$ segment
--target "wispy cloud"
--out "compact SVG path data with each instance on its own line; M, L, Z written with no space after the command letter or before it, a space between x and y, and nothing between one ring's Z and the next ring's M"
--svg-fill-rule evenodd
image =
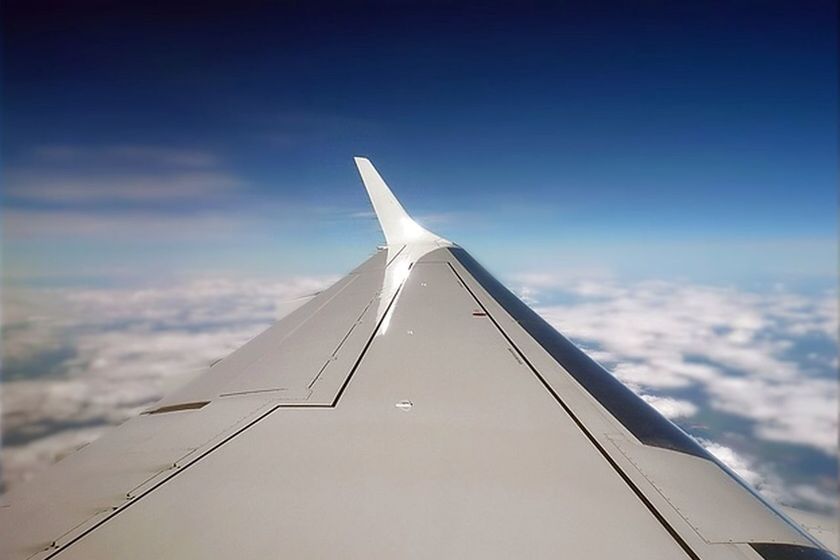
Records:
M226 212L204 210L182 214L157 212L145 210L131 210L119 212L99 212L91 210L11 209L3 214L3 229L7 237L15 240L30 239L58 239L63 242L75 238L142 241L157 240L214 239L226 236L242 227L242 222Z
M4 170L4 207L9 210L40 208L71 213L81 211L109 213L140 208L159 211L169 211L173 205L187 202L197 210L230 199L247 186L245 181L225 167L219 159L209 152L191 149L163 146L115 144L94 146L80 145L42 145L17 158L15 164Z
M218 159L207 152L164 147L115 145L94 147L43 146L32 152L24 164L4 171L3 231L5 244L13 250L17 241L54 240L57 247L69 240L95 243L125 241L140 245L146 241L232 238L233 234L259 236L269 232L275 235L278 229L303 231L335 226L363 218L375 219L374 213L359 208L310 202L285 194L253 196L258 187L224 166Z
M220 158L209 152L195 149L149 145L122 144L99 146L56 144L49 144L35 147L32 154L38 162L50 164L100 165L111 166L121 164L141 164L147 166L165 167L170 166L182 168L201 168L217 166Z
M229 173L220 171L174 171L162 172L130 171L118 173L74 173L70 176L64 171L10 171L5 178L6 184L5 196L12 202L28 202L58 204L74 203L78 204L141 203L192 200L202 205L207 203L207 197L217 197L230 193L244 184L242 180Z
M59 244L69 239L191 239L227 235L240 224L235 216L237 208L242 206L247 185L243 179L221 166L217 158L208 152L161 146L136 145L87 146L49 145L33 149L25 163L4 171L4 242L11 245L22 239L54 239Z

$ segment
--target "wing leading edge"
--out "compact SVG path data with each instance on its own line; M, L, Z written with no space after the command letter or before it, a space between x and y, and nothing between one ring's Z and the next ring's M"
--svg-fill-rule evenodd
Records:
M765 501L682 431L652 409L518 299L462 249L423 228L408 215L368 159L355 158L388 246L321 294L148 411L57 464L35 483L11 490L0 507L0 550L2 558L263 558L281 553L293 557L538 557L755 560L836 558L811 536Z

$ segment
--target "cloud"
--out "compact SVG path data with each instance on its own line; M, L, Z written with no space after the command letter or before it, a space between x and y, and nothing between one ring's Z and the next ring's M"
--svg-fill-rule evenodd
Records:
M3 226L7 241L13 249L15 241L38 239L57 240L76 239L110 240L115 238L136 240L157 239L185 239L225 236L247 224L237 212L246 201L247 182L221 166L218 158L204 151L161 146L119 145L101 146L46 145L35 149L16 167L5 169L3 176L5 187Z
M49 164L57 164L82 163L89 165L140 163L146 166L160 166L191 167L195 168L210 167L217 165L220 161L214 154L201 150L185 148L149 145L123 144L100 146L87 146L60 144L49 144L36 147L33 151L36 160Z
M146 241L214 239L241 236L276 236L279 230L318 230L363 217L375 218L373 212L322 203L314 204L278 192L270 197L253 197L255 185L228 169L213 155L203 151L161 146L77 146L51 145L38 148L18 162L18 166L4 170L3 228L6 242L15 263L6 269L17 270L22 251L17 246L18 241L55 241L57 248L68 240L100 243L126 239L141 247ZM28 263L43 255L27 246L22 260Z
M57 239L65 241L69 238L147 240L203 240L227 236L233 232L241 230L244 223L224 212L202 210L185 214L159 212L144 210L134 210L119 212L99 212L91 210L9 209L3 213L3 230L8 240Z
M200 199L204 197L217 197L228 194L243 185L243 181L227 172L215 171L176 171L160 172L138 171L102 174L76 173L69 177L67 172L19 171L7 173L5 196L15 201L57 204L73 204L142 203Z
M698 407L689 401L676 399L668 397L663 397L652 395L641 394L640 397L657 410L661 414L669 419L675 419L693 416L698 411Z
M762 471L755 466L753 461L739 454L731 448L711 441L701 439L700 443L713 455L764 496L778 503L784 501L790 503L790 493L785 491L779 478L771 473Z
M805 485L801 484L792 486L790 489L792 496L791 503L800 503L812 505L827 511L836 510L837 506L837 497L832 493L811 485Z
M561 272L550 272L532 271L516 274L511 280L510 284L518 295L523 289L532 293L545 292L567 291L580 295L587 295L586 290L609 290L611 294L600 294L604 295L614 295L614 290L621 290L612 281L614 276L609 270L602 268L577 266Z
M205 151L163 146L117 144L96 146L50 145L40 146L18 158L13 165L3 171L5 206L12 210L50 209L54 211L111 213L140 208L165 212L178 202L188 202L190 208L202 208L228 200L247 185L245 181L222 166L217 157Z
M4 294L4 381L2 385L3 412L3 479L8 486L28 478L57 458L96 438L105 427L121 423L241 345L333 281L333 277L300 277L281 282L265 282L215 279L141 290L109 289L13 290Z
M619 282L606 275L581 276L536 273L516 277L517 292L531 302L540 302L535 309L664 415L705 438L701 443L772 501L829 514L837 511L838 386L837 381L838 313L835 293L794 293L781 286L763 293L734 288L661 281Z
M797 510L814 511L828 514L829 518L836 517L837 505L836 481L819 481L815 484L788 483L766 463L762 463L753 457L740 453L731 447L709 440L699 439L700 443L711 453L767 499L776 504L784 504Z
M836 481L816 480L812 472L793 473L760 455L759 441L781 446L791 459L807 447L836 461L837 391L835 376L824 374L836 361L837 307L831 294L796 294L781 289L761 294L730 288L659 282L619 283L606 277L583 278L572 275L560 277L530 276L519 292L544 303L536 309L575 340L664 415L688 427L709 417L742 418L699 430L705 446L771 500L822 511L835 511ZM334 280L330 277L299 277L280 282L220 278L139 289L72 289L5 292L4 297L4 355L7 378L3 384L4 480L15 485L58 457L93 439L109 425L120 423L264 329L270 322ZM824 350L795 353L796 344L815 340L829 344Z
M188 200L203 206L208 198L213 199L228 195L244 186L244 181L223 168L218 158L206 151L166 146L117 144L96 146L48 145L37 147L4 172L6 205L34 204L90 207L94 205L133 205Z
M811 297L779 291L761 294L726 288L662 282L646 282L620 285L611 281L565 283L561 290L576 297L572 304L541 306L537 310L553 325L585 347L594 348L591 354L611 369L623 381L647 393L681 389L700 389L708 398L713 409L755 421L754 436L762 439L808 445L832 454L837 450L837 409L838 389L835 377L814 377L802 363L789 354L793 345L806 336L816 336L836 347L837 305L832 293Z
M0 490L31 479L38 474L41 470L98 438L107 429L107 425L103 424L97 427L91 428L68 429L37 439L25 445L3 450L2 459L2 468L3 478Z

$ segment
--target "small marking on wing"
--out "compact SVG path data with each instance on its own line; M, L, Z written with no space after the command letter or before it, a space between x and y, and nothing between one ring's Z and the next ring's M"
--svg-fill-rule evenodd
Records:
M395 404L395 407L403 411L410 411L413 406L413 405L412 401L408 400L401 400Z
M195 402L189 402L165 406L143 413L148 415L190 410L194 410L202 408L211 402L209 401L199 401Z

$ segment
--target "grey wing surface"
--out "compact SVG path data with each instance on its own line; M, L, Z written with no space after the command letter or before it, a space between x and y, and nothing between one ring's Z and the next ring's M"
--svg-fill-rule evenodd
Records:
M0 508L0 557L7 559L79 559L448 558L597 558L762 560L836 558L815 539L768 503L676 426L668 422L509 292L464 250L413 222L367 159L356 161L385 233L387 246L337 283L152 408L55 465L34 482L10 490Z

